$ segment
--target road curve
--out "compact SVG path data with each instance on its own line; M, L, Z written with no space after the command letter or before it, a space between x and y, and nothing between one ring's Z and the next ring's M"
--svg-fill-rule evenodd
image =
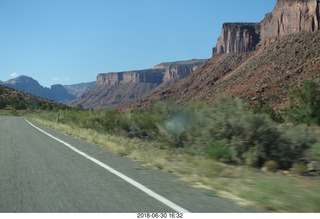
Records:
M207 213L214 212L257 212L257 210L241 207L226 199L211 196L210 191L191 187L182 182L175 176L159 170L148 168L135 161L120 156L98 146L81 141L33 122L30 124L22 118L16 117L0 117L0 212L73 212L77 213L86 212L110 212L114 213L153 212L203 212Z

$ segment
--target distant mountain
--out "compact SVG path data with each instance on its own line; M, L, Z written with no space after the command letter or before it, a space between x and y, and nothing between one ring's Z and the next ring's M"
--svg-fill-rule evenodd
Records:
M5 82L0 83L1 85L15 89L19 91L23 91L46 99L55 101L56 102L64 102L69 101L75 98L75 96L69 93L68 92L64 86L60 85L52 85L51 88L46 88L39 84L39 82L30 77L26 76L23 75L13 79L11 79Z
M70 94L76 97L78 97L85 93L86 92L90 90L96 85L96 81L92 81L94 82L82 83L71 85L64 85L64 87L67 91Z
M32 95L32 94L20 91L7 87L0 85L0 110L41 110L62 109L66 109L67 107L66 105L55 103L46 99Z
M96 86L92 89L76 99L68 104L74 106L80 105L85 108L108 108L113 107L136 100L146 94L164 89L188 75L204 63L207 60L198 60L194 59L194 60L175 62L162 63L149 69L123 72L104 73L97 76Z

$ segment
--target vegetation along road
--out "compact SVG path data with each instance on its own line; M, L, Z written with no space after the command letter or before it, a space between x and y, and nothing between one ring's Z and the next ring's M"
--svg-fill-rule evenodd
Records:
M0 212L140 212L253 212L257 210L241 207L228 200L212 196L207 190L191 187L178 180L176 176L154 169L148 168L135 161L122 157L97 146L86 143L33 122L28 121L18 117L0 117Z

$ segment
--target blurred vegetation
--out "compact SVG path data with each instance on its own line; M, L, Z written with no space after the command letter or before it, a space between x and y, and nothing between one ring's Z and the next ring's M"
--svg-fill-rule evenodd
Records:
M294 92L296 99L296 103L283 113L276 113L270 109L264 108L260 112L246 108L242 100L238 98L222 97L211 104L207 105L200 103L196 103L188 107L158 102L145 109L136 109L129 111L121 111L116 109L98 110L83 110L79 107L59 111L59 123L66 124L86 129L93 129L101 133L107 133L132 138L137 138L149 141L155 141L160 149L166 149L204 157L235 165L247 165L252 167L261 168L269 161L275 162L272 168L289 169L301 160L307 157L315 159L320 158L315 149L319 143L313 127L319 121L320 100L317 105L313 103L320 95L318 88L312 83L306 81L300 89L296 88ZM49 114L42 114L47 120L57 121L57 113ZM310 113L305 113L306 109Z
M243 100L238 98L222 97L210 104L198 102L188 106L181 106L158 101L147 108L124 111L116 109L96 110L83 110L81 106L63 109L56 108L48 109L37 116L43 120L50 121L55 127L59 127L67 133L75 135L99 145L106 145L123 156L129 156L168 171L176 173L214 189L215 194L223 195L224 190L272 211L299 212L319 212L319 177L287 177L287 174L308 175L308 161L320 161L319 116L318 112L320 105L313 103L318 100L320 93L317 86L312 82L306 82L300 87L295 87L292 96L292 106L281 112L277 112L262 103L260 108L253 109L247 108ZM263 168L268 172L254 171L258 168ZM124 141L116 144L112 141Z
M286 110L285 115L286 119L295 123L296 125L301 123L311 125L320 125L320 88L315 82L307 80L303 83L301 87L296 86L293 90L292 97L292 103L290 107Z
M21 111L35 112L40 110L45 112L41 116L48 120L63 124L86 129L92 129L102 134L104 133L131 138L136 138L156 142L159 148L181 152L192 155L204 157L225 163L236 165L245 165L258 168L271 165L271 161L275 163L270 168L288 169L298 165L301 160L319 160L319 141L315 131L320 122L320 90L317 84L311 81L306 81L300 86L293 89L291 106L282 112L276 112L261 102L261 108L248 109L241 99L222 96L209 105L198 102L188 106L182 106L160 102L155 103L144 109L136 109L129 111L121 111L117 109L97 110L83 110L81 106L70 108L62 104L56 104L49 101L34 97L26 99L16 94L15 98L0 96L0 109L9 110L12 115L19 115Z

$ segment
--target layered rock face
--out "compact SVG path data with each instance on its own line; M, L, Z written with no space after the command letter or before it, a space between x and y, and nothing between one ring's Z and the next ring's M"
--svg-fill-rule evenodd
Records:
M259 46L263 46L278 39L278 38L292 34L303 32L314 32L320 29L319 22L320 24L320 0L277 0L277 3L272 13L267 14L265 18L259 23L227 23L223 24L221 36L219 38L216 46L213 50L213 55L218 55L232 53L237 54L254 50Z
M74 101L69 103L70 106L82 105L85 108L110 108L133 100L153 91L164 89L171 85L175 82L187 76L207 60L191 60L187 61L166 63L162 63L149 69L144 70L121 72L106 73L98 75L96 85L93 89L85 93Z
M82 95L84 93L88 91L93 88L96 84L96 81L92 81L94 82L87 82L78 84L68 85L64 85L64 87L68 92L70 94L74 96L74 97L78 97Z
M227 53L233 53L237 54L239 53L251 51L256 49L256 47L260 40L260 25L256 23L226 23L223 24L221 36L219 38L216 46L213 50L213 54L221 55Z
M226 95L239 97L246 99L246 103L253 107L269 106L276 110L281 110L293 103L290 99L293 87L302 85L304 80L311 80L320 85L320 76L319 72L320 66L320 31L310 33L308 32L303 32L282 37L278 40L259 50L259 52L253 52L237 54L226 54L214 56L190 75L172 86L166 89L140 99L127 108L144 107L149 106L151 102L162 101L184 105L199 102L210 103L223 94Z
M111 73L103 74L99 74L97 77L97 86L110 85L122 84L131 83L154 83L158 84L162 83L163 75L163 70L161 69L150 69L148 70L135 71L123 72Z
M320 0L278 0L275 8L272 13L268 14L265 18L261 23L261 34L262 44L266 44L280 37L291 34L295 33L304 32L313 32L319 30L319 26L320 8L319 10Z

